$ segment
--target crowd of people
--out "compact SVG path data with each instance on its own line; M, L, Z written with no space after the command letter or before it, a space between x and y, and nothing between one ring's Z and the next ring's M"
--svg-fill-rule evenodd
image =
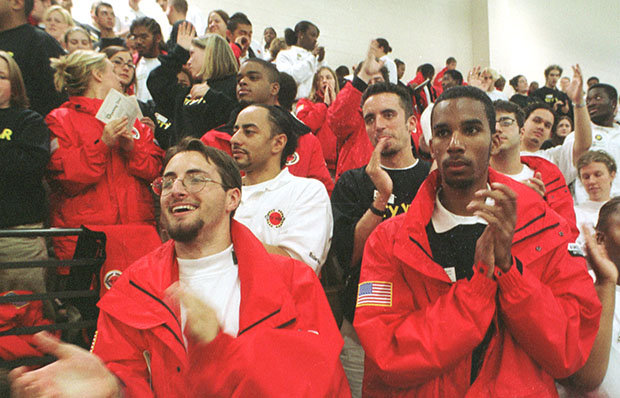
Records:
M50 353L58 360L42 368L15 368L9 376L12 396L114 397L245 396L365 397L620 397L620 323L618 313L620 253L620 126L617 89L593 77L586 80L578 64L569 78L558 64L545 68L542 88L522 75L504 79L493 67L476 67L462 74L452 56L438 73L429 62L418 66L413 80L402 82L406 66L382 36L373 39L354 67L328 65L329 46L319 46L320 26L304 19L281 34L271 27L264 29L262 44L253 39L252 23L245 13L214 10L205 18L189 0L129 0L118 8L105 1L93 1L90 21L74 20L71 0L8 0L0 8L0 229L84 226L108 234L106 273L101 275L98 326L89 352L46 333L0 337L0 358L5 361ZM76 238L55 236L50 243L42 238L0 238L0 262L74 258ZM0 270L0 296L57 290L71 270L63 266L46 273L36 268ZM0 304L0 330L53 323L60 301ZM326 273L340 275L337 296L325 297Z

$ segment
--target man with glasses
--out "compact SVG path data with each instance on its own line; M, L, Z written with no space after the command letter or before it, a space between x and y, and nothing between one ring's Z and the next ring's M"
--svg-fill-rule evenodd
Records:
M530 187L540 194L554 211L566 219L576 237L579 233L577 229L573 200L560 169L552 163L538 156L520 156L520 147L521 133L524 123L524 114L519 106L514 103L506 101L496 101L494 105L496 116L496 131L493 137L490 162L492 168Z
M230 143L234 160L245 174L243 179L244 191L235 219L248 227L261 241L268 252L294 258L303 261L318 274L326 259L331 244L333 221L329 197L323 184L315 179L298 177L291 174L285 164L288 157L295 152L297 141L292 120L286 111L276 106L254 104L243 109L237 117Z
M338 357L342 343L320 283L311 270L299 261L269 254L255 236L245 227L232 219L240 201L242 180L235 162L222 151L206 147L197 139L186 138L178 146L170 148L165 159L163 176L153 183L153 189L160 197L162 219L172 239L131 266L99 303L101 311L96 335L90 353L73 346L61 343L46 335L37 335L36 339L43 351L55 355L59 361L31 373L20 367L11 374L14 396L111 397L176 397L215 396L220 397L277 396L350 397L348 387Z

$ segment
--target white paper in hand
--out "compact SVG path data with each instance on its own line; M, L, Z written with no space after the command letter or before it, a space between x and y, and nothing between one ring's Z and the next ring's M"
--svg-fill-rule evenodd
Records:
M132 131L133 126L140 112L137 102L134 100L130 99L123 94L114 89L110 89L107 95L97 113L96 118L106 124L113 120L119 119L125 116L127 116L129 122L127 125L128 131Z

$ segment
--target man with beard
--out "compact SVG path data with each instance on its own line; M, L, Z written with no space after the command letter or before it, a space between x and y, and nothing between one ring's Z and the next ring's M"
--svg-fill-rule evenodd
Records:
M258 58L251 58L244 62L238 70L236 91L239 107L232 111L227 124L207 132L201 137L201 141L207 145L223 150L232 155L230 141L231 137L234 133L234 126L239 112L244 108L252 104L279 105L280 74L274 64ZM289 112L289 117L298 140L297 150L286 160L286 165L294 176L314 178L323 183L330 195L334 185L326 165L320 143L316 137L307 126Z
M437 99L431 116L432 134L430 149L439 169L432 172L420 188L407 213L382 222L369 237L364 252L354 325L366 353L364 380L364 397L497 397L518 396L557 397L554 377L568 377L585 363L596 336L601 308L583 259L568 256L569 228L566 222L551 210L540 196L528 187L489 168L489 158L496 120L493 104L484 92L474 87L453 87Z
M350 397L348 387L338 357L342 342L318 279L306 265L293 259L270 255L248 229L232 219L241 197L241 175L233 160L223 152L204 146L198 139L185 138L178 146L170 148L166 156L163 176L153 182L153 189L161 198L162 218L172 239L131 266L98 304L101 311L91 353L40 334L36 339L41 349L59 358L55 363L34 371L19 368L11 373L13 394L17 397L45 396L80 397L244 397L253 396L276 397Z
M234 134L231 138L232 155L239 167L244 173L243 183L244 191L235 219L249 228L263 244L268 252L294 258L303 261L318 274L326 259L331 243L333 221L329 197L325 188L320 182L314 179L293 176L285 165L286 159L295 152L297 140L289 114L280 107L255 104L247 107L238 114L234 129Z
M147 87L147 80L151 71L161 64L157 57L161 54L160 44L163 40L161 30L159 25L154 19L147 17L142 17L133 21L130 28L130 36L134 39L136 52L138 57L134 56L134 62L136 66L135 74L136 78L136 96L138 100L145 102L152 99L152 97Z

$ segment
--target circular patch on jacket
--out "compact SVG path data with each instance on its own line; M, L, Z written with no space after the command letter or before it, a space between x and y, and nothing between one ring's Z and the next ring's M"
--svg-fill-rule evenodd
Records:
M286 162L285 166L290 166L298 163L299 161L299 156L297 152L292 153L294 154L288 156Z
M122 272L118 270L111 270L106 273L104 277L104 283L105 287L109 290L122 274Z
M601 141L602 140L602 136L600 134L596 134L595 137L595 138L597 141Z
M133 138L137 140L140 139L140 134L138 129L134 127L132 129L133 134Z
M265 217L269 226L276 228L277 228L281 227L285 219L285 218L282 211L281 210L277 210L273 209L275 210L270 210Z

